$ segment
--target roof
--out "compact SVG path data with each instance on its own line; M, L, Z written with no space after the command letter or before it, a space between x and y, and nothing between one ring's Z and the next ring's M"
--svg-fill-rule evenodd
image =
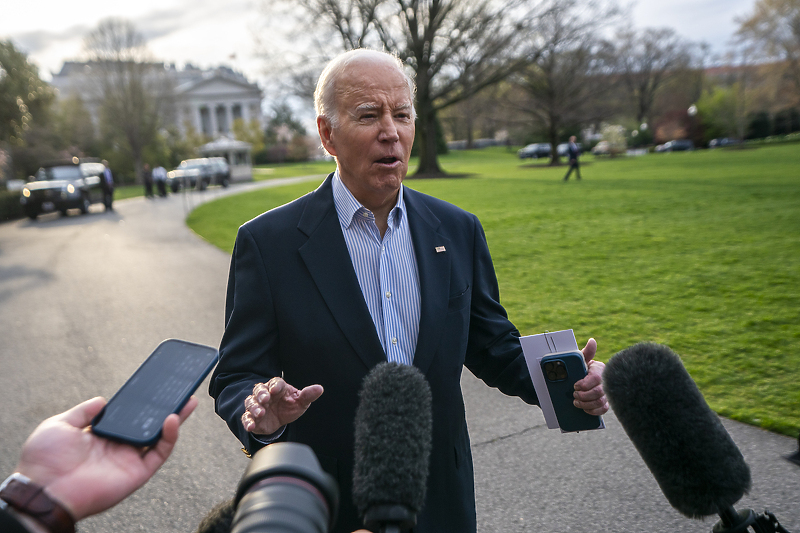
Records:
M225 136L221 136L213 141L206 144L200 147L199 150L202 153L206 153L218 151L237 150L251 150L252 145L249 143L230 138Z

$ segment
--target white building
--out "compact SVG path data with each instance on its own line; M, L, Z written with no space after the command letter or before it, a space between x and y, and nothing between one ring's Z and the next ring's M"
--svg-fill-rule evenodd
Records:
M233 121L241 117L246 123L256 118L263 129L263 119L261 111L262 92L258 85L247 80L244 75L226 67L204 70L188 65L180 71L173 65L153 63L154 72L163 70L167 82L165 86L171 88L171 94L164 95L171 108L163 114L172 118L183 132L186 124L191 124L195 130L213 139L231 132ZM57 89L60 98L68 98L75 95L79 96L97 124L98 118L99 97L92 76L92 62L65 62L60 72L53 74L51 83Z

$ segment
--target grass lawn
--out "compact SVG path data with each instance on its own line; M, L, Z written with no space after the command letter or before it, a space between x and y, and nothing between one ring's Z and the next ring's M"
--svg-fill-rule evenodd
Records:
M561 181L567 167L550 168L541 163L522 162L505 149L451 153L440 160L445 171L470 175L464 178L405 181L408 186L444 199L477 214L484 225L500 285L502 301L522 335L572 327L580 344L593 335L598 341L601 361L633 343L646 340L667 344L679 354L712 408L722 415L796 437L800 426L800 159L800 143L745 150L724 150L650 155L634 158L608 159L582 158L582 181ZM231 197L199 207L189 218L190 227L221 248L231 251L238 225L262 212L291 200L317 186L318 181Z

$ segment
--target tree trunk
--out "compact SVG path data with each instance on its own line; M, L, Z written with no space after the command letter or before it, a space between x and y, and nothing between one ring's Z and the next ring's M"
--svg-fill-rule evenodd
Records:
M548 133L549 139L548 139L551 144L551 158L550 165L558 165L560 160L559 155L557 150L559 125L556 117L551 116L550 127Z
M418 112L418 118L419 130L416 132L420 139L419 145L419 166L416 175L428 177L440 177L444 175L438 163L436 125L436 114L429 102L422 100Z

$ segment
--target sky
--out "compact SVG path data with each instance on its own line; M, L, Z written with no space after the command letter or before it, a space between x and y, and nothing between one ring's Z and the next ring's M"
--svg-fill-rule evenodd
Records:
M3 8L0 18L0 40L11 39L17 48L28 54L29 60L38 66L43 79L50 80L53 72L58 72L64 61L81 59L83 36L107 17L127 18L147 39L149 49L156 59L182 67L188 63L205 68L226 64L243 73L252 81L261 82L265 76L263 60L259 58L257 40L266 36L259 35L261 16L259 6L263 0L142 0L119 2L104 0L73 0L69 2L57 2L53 0L9 0ZM671 27L688 40L708 42L713 53L722 54L737 28L735 19L752 12L755 0L638 0L630 5L634 27Z

